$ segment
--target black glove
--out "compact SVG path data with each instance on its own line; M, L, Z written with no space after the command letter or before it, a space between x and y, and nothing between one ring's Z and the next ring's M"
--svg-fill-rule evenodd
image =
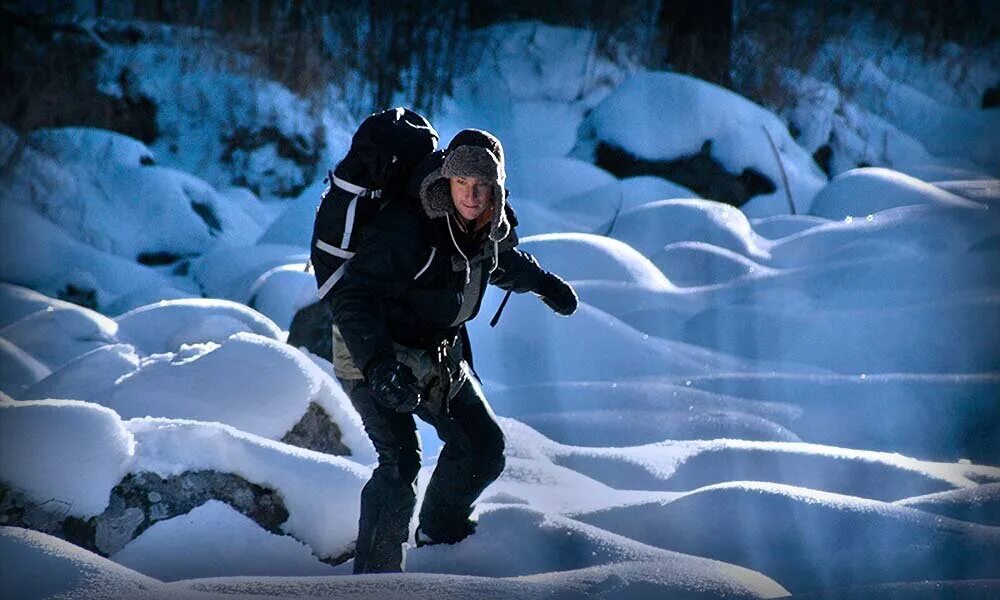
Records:
M578 297L573 288L565 281L556 275L546 272L542 277L535 292L547 306L560 315L568 316L574 313L578 305Z
M417 408L421 401L420 389L416 378L408 367L394 358L390 357L374 361L366 370L366 378L371 389L380 403L389 408L401 413L411 412Z

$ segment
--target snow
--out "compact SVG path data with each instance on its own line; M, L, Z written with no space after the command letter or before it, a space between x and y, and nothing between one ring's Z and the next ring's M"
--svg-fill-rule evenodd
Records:
M177 351L182 345L211 342L222 343L232 334L245 331L274 339L281 339L281 333L277 326L267 318L244 305L231 301L212 299L183 299L162 301L140 307L120 315L114 319L118 326L118 338L134 346L145 355Z
M98 307L109 304L122 295L141 289L173 290L179 283L153 270L121 257L95 249L70 237L67 233L31 210L11 202L0 201L0 219L5 225L4 234L0 239L0 281L30 288L52 296L57 296L71 286L84 290L94 290Z
M993 526L1000 525L1000 483L985 483L978 486L945 491L916 496L896 501L897 505L910 507L964 521Z
M224 422L247 432L278 440L300 420L311 402L316 402L339 422L346 444L363 455L368 445L357 418L344 420L350 413L344 408L345 396L332 392L336 384L301 352L274 340L250 333L236 333L220 344L212 343L184 345L175 353L156 354L143 359L135 370L118 377L108 377L114 384L110 394L100 402L114 409L125 418L152 416Z
M0 526L0 553L4 558L3 567L0 571L0 586L9 597L27 600L47 598L58 596L84 598L109 597L142 600L164 600L181 597L207 598L212 596L192 593L180 594L170 589L164 584L70 543L45 534L26 529Z
M126 425L137 441L133 470L153 472L165 477L191 470L210 470L238 475L249 481L274 489L281 495L290 517L281 525L284 531L309 546L318 557L338 557L352 546L355 538L361 488L371 474L368 468L345 458L302 449L265 439L219 423L153 418L129 420Z
M166 252L178 256L203 252L220 240L236 243L248 243L260 235L260 228L248 215L204 181L181 171L154 165L143 165L133 160L137 151L134 144L123 143L120 135L100 131L70 128L63 130L44 130L39 137L43 145L36 150L29 135L28 145L19 155L10 155L10 184L3 187L3 199L31 209L44 216L74 238L97 249L131 259L147 254ZM65 158L75 147L93 153L76 154L72 162L56 159ZM33 156L46 150L54 151L46 157Z
M208 576L260 575L279 576L315 576L332 574L332 568L316 559L305 545L287 536L280 536L263 530L253 521L221 501L210 500L186 514L153 524L124 548L111 557L115 562L162 581L171 581Z
M134 347L127 344L108 344L94 349L72 360L54 372L38 380L15 396L20 400L42 400L52 398L74 399L103 404L107 402L113 392L115 381L138 368L141 360Z
M115 411L92 404L67 400L50 400L0 404L0 478L6 486L20 490L36 503L54 502L64 506L66 514L85 518L102 513L108 504L110 491L132 467L136 451L136 441Z
M771 483L751 482L729 482L694 490L671 501L642 503L575 515L580 520L658 547L741 564L771 574L792 592L834 587L846 581L856 584L884 581L887 575L894 580L914 580L995 577L1000 538L994 528L958 521L883 502ZM685 525L693 522L701 524L694 529Z
M641 159L664 161L698 154L706 141L711 141L711 154L729 173L738 174L750 167L768 177L775 185L777 192L759 197L758 201L773 205L784 199L779 168L767 137L773 138L785 169L798 212L805 212L815 194L825 182L825 178L808 153L791 138L786 127L776 115L736 94L707 82L677 73L651 72L632 76L595 108L581 126L576 154L593 159L594 146L600 141L624 150Z
M937 206L973 209L985 209L983 205L973 202L907 175L884 168L866 168L848 171L835 178L816 195L810 210L811 214L835 220L852 216L861 217L895 207L922 204Z
M13 343L51 369L57 369L78 356L105 345L117 342L118 324L97 312L80 306L70 305L57 307L53 306L29 315L0 329L0 336ZM60 344L52 344L53 339L60 339Z
M50 375L51 371L46 365L40 362L31 355L3 337L0 337L0 386L0 390L8 394L17 395L21 390Z
M750 258L766 258L769 244L755 233L745 215L737 208L712 201L691 199L687 200L663 200L649 203L620 214L608 230L611 237L625 242L648 257L671 242L700 241L740 253Z
M671 284L649 260L629 245L614 239L596 235L579 233L557 233L525 237L520 242L519 247L536 257L547 270L557 273L566 280L605 280L635 284L654 289L670 288Z

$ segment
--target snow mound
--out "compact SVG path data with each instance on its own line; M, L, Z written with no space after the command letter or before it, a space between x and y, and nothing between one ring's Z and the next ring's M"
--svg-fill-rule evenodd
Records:
M922 204L952 208L984 209L982 205L900 172L884 168L863 168L851 170L838 176L816 193L809 214L831 219L843 219L849 216L861 217L895 207Z
M0 390L7 394L17 396L24 389L49 376L52 372L48 367L20 348L3 337L0 337Z
M672 283L684 287L727 283L740 277L769 275L776 271L759 264L739 253L702 242L675 242L666 246L653 254L650 259Z
M317 180L308 187L296 199L288 201L287 207L274 220L257 240L257 244L292 246L309 249L317 210L323 193L327 185L321 180Z
M745 215L738 209L725 204L708 200L664 200L647 204L620 214L612 226L607 228L611 237L625 242L646 256L651 256L666 245L676 242L699 241L733 251L757 260L767 259L769 242L756 235Z
M370 476L370 470L348 459L298 448L242 432L224 424L168 419L146 418L129 420L126 425L136 439L135 472L149 471L165 477L193 470L210 470L238 475L251 482L274 489L281 494L290 517L282 526L283 530L311 547L318 557L338 557L346 553L355 541L361 488Z
M115 381L138 368L140 363L140 357L133 347L127 344L110 344L97 348L74 359L46 377L38 381L16 396L21 400L69 399L106 404L113 393Z
M534 255L545 269L551 271L568 280L605 280L632 283L653 289L667 289L673 286L647 258L623 242L602 236L580 233L554 233L528 237L521 240L520 247Z
M587 446L624 446L656 442L666 439L704 439L727 438L781 441L799 441L798 436L789 429L802 410L789 404L749 400L704 392L684 385L628 380L564 382L510 387L493 391L489 395L491 404L498 413L514 417L560 443Z
M132 467L136 448L135 440L116 413L109 409L89 403L66 400L48 400L0 404L0 477L5 485L21 490L36 503L52 502L64 506L65 514L85 518L102 513L108 505L110 491Z
M667 374L684 375L722 370L735 372L751 369L751 365L726 355L707 351L684 343L650 338L610 315L586 305L586 296L572 319L555 318L551 310L534 297L511 298L503 314L502 325L495 329L489 327L485 319L475 320L470 328L478 372L486 379L519 384L549 381L572 381L602 379L614 380L641 375ZM495 289L490 291L484 306L497 306L501 293ZM600 340L600 344L581 344L579 339Z
M0 329L36 312L50 308L72 308L76 306L72 303L50 297L28 288L0 281Z
M241 575L294 576L330 575L334 571L329 565L319 562L306 545L287 536L280 536L266 531L253 521L223 502L210 500L184 515L155 523L110 558L115 562L163 581L171 581L201 577L220 577Z
M92 310L77 305L59 306L52 306L47 309L33 313L1 329L0 335L37 359L51 369L57 369L79 356L99 347L117 342L118 325L112 320Z
M308 250L301 247L265 244L259 244L254 246L238 247L221 245L192 261L191 274L206 296L214 298L223 298L246 304L250 301L254 285L261 276L273 268L293 264L302 270L309 259Z
M50 220L74 238L96 249L134 260L147 256L168 255L175 258L203 252L219 241L248 244L260 235L260 227L240 208L201 179L183 172L159 166L145 166L129 160L137 151L116 137L109 137L100 132L50 129L39 135L46 148L56 149L56 165L49 164L30 154L42 151L29 147L14 159L9 185L4 186L2 195L4 199L28 208ZM72 162L63 162L66 153L77 147L95 154L75 154Z
M277 341L251 333L236 333L220 345L214 343L184 346L176 353L157 354L144 359L137 369L115 380L112 394L103 402L126 418L153 416L227 423L243 431L278 440L302 418L311 402L316 402L325 408L342 402L342 398L331 398L334 383L311 360L297 350ZM339 422L348 447L361 452L366 446L358 417ZM329 410L331 418L345 417L351 413L341 405L338 410Z
M751 571L718 563L716 572L710 572L708 567L698 574L706 579L689 577L692 569L666 570L659 561L646 562L628 561L573 570L503 578L462 575L441 575L425 573L386 573L373 577L344 577L297 579L275 578L219 578L187 581L171 584L175 588L230 594L260 595L262 591L277 597L337 597L379 600L459 600L497 598L516 600L527 600L559 598L597 598L641 600L657 600L665 597L681 599L715 597L739 599L784 597L788 592L776 583Z
M132 345L144 355L176 351L184 344L206 343L210 342L221 343L234 333L249 332L277 340L281 338L281 332L274 323L256 311L242 304L226 300L204 299L199 298L162 301L137 308L115 318L118 328L118 338Z
M895 504L909 507L955 519L977 523L984 525L1000 526L1000 483L988 483L979 486L939 492L898 500Z
M93 161L98 164L134 167L153 165L154 156L151 150L141 142L125 135L110 131L85 127L67 127L63 128L39 129L27 135L27 143L32 147L64 163Z
M970 524L895 505L853 497L770 483L732 482L702 488L671 501L635 504L577 515L577 519L655 546L738 564L772 577L793 592L833 588L847 581L858 584L911 580L997 578L1000 561L1000 536L994 528Z
M35 531L12 527L0 527L0 556L4 556L4 564L0 572L0 587L9 598L36 599L56 597L91 598L101 597L143 600L175 600L180 597L206 597L171 589L162 583L63 540Z
M910 495L975 486L974 482L966 477L962 466L954 463L931 463L889 454L837 448L813 444L732 440L670 441L647 445L622 448L586 448L562 447L553 453L554 462L618 489L682 491L730 481L766 481L891 502Z
M816 226L828 223L827 219L809 215L776 215L769 217L758 218L750 220L753 228L758 234L766 238L773 240L801 232Z
M107 305L124 294L144 289L153 289L169 293L176 287L188 285L160 274L129 259L98 250L69 236L65 231L31 209L10 202L0 201L0 221L5 225L0 240L0 280L33 289L53 297L75 290L85 293L92 292L98 309Z
M658 562L661 572L719 591L729 588L738 593L747 593L749 587L762 594L779 593L778 585L760 574L710 560L662 551L561 516L549 515L524 507L508 506L483 512L475 535L468 538L460 545L426 547L410 551L407 557L408 570L419 572L457 573L500 577L564 571L625 562Z
M596 143L602 142L624 150L641 159L665 161L698 154L706 142L711 142L711 154L728 172L737 175L750 168L768 177L778 190L758 199L777 206L785 204L779 168L768 140L768 133L773 138L786 171L798 212L807 210L814 195L825 182L825 178L808 153L791 138L784 124L777 116L743 97L710 83L677 73L648 72L631 76L591 112L580 128L578 147L581 154L592 156Z
M250 306L268 317L282 330L289 330L297 311L317 301L317 284L314 274L305 271L302 264L295 263L273 267L259 276L250 287L248 293Z

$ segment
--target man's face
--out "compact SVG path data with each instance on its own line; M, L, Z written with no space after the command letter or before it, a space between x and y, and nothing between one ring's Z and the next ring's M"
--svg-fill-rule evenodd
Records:
M467 220L472 221L480 217L490 204L492 200L493 184L474 177L449 177L451 196L456 209L461 216Z

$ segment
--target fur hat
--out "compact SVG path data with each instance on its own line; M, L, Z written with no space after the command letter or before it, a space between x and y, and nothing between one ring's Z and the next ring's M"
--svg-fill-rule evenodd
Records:
M506 195L505 186L506 173L503 149L499 140L488 132L475 129L466 129L459 132L448 145L442 165L425 177L420 187L421 200L426 213L433 218L446 216L455 212L448 179L452 177L473 177L493 184L491 228L489 238L496 243L510 234L511 227L506 217L504 208Z

